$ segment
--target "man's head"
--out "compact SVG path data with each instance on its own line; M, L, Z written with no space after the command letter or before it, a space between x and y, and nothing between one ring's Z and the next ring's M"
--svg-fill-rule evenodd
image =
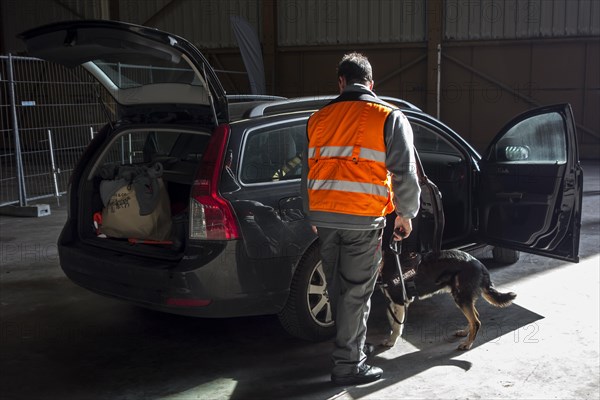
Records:
M345 54L338 65L338 82L341 93L346 85L356 83L362 84L372 89L373 85L372 67L367 58L363 55L359 53L353 52L354 53Z

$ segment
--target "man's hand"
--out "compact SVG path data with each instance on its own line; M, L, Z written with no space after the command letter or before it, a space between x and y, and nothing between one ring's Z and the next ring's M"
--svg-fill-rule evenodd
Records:
M407 219L400 216L397 216L395 220L394 227L394 240L397 241L401 240L409 236L412 230L412 224L411 219Z
M312 225L311 227L313 232L318 235L318 231L316 226Z

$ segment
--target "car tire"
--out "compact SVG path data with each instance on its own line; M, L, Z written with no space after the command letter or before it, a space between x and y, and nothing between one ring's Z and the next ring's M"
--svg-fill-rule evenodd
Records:
M498 247L494 247L492 250L493 260L498 263L505 264L513 264L517 262L520 258L520 252L515 250Z
M311 246L301 259L297 267L291 284L289 296L285 306L278 316L282 325L288 333L299 338L312 341L321 341L329 339L334 336L336 330L335 323L332 318L331 305L329 301L326 285L327 284L317 246Z

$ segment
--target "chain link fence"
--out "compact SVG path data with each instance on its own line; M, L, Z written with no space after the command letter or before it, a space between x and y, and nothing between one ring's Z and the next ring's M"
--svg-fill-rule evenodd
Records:
M81 67L70 69L35 58L8 55L0 58L0 206L11 205L27 206L29 202L54 197L58 201L66 192L70 175L75 165L97 130L105 124L112 115L110 97L103 87L97 82Z

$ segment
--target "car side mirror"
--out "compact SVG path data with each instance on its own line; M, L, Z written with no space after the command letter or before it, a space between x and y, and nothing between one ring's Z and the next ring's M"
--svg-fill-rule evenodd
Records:
M521 161L528 160L530 156L530 148L527 146L513 145L504 147L502 151L504 153L502 158L508 161Z

